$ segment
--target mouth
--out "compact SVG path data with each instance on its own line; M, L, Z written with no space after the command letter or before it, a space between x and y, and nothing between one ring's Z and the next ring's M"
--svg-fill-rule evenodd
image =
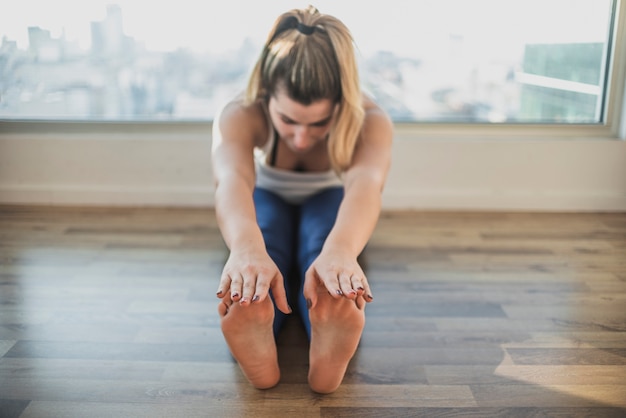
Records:
M304 154L311 150L311 147L303 148L292 147L292 151L297 154Z

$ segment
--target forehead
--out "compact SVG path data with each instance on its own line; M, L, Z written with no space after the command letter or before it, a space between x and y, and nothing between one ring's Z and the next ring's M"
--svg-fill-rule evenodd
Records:
M275 94L270 97L269 104L270 112L279 114L299 123L305 124L318 122L333 115L334 105L330 99L322 99L315 101L307 106L292 99L285 93L279 89Z

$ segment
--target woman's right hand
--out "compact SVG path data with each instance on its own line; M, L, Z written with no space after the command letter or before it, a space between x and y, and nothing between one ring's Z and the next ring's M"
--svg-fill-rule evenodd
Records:
M238 302L242 305L249 305L253 303L263 301L268 295L271 289L274 302L279 310L286 314L293 312L288 304L282 274L266 252L245 252L231 251L223 270L217 294L220 299L229 293L232 302Z

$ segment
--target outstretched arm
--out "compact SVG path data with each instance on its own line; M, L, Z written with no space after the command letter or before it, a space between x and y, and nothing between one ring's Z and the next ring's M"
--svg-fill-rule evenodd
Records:
M241 107L237 102L226 107L214 124L213 133L212 160L216 185L215 204L218 223L225 242L231 252L223 270L217 294L221 298L229 294L231 299L244 305L265 299L271 288L277 308L286 313L290 312L280 271L267 253L261 231L257 224L253 198L255 179L253 156L256 132L260 130L255 124L257 120L253 109Z
M327 239L320 254L310 267L305 278L304 295L310 302L311 307L315 305L318 290L321 283L329 293L335 297L355 298L360 294L368 301L372 300L373 296L366 277L356 259L364 248L374 231L381 209L381 195L390 165L393 130L391 121L383 111L370 102L366 107L366 115L360 139L350 168L346 171L344 183L345 191L344 198L338 212L336 222Z

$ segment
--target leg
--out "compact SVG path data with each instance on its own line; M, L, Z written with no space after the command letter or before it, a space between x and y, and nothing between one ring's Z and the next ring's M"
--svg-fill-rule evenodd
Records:
M286 315L276 309L271 298L244 307L237 303L233 303L227 295L218 306L223 334L233 356L237 361L242 371L254 387L261 389L269 388L276 385L280 378L275 337ZM254 196L257 213L257 220L264 236L268 252L286 279L292 260L290 252L293 247L293 223L289 221L294 217L293 208L269 192L257 189Z
M357 348L365 323L364 310L365 302L361 296L354 300L343 298L336 300L329 295L324 287L320 285L317 305L307 313L310 321L307 328L310 338L310 366L308 379L312 390L321 393L331 393L338 388L345 374L347 367ZM324 242L334 223L343 194L341 189L331 189L313 197L302 206L301 210L299 259L301 268L301 277L321 251ZM306 304L301 295L299 306L301 311Z
M295 233L296 209L274 193L260 188L256 188L253 195L257 217L257 222L262 232L268 254L276 264L284 279L285 288L290 306L294 306L291 299L293 293L291 275L295 260ZM275 308L275 318L273 327L275 338L285 322L286 315Z
M343 198L343 188L331 188L312 196L301 205L300 210L298 237L298 265L300 281L300 286L298 290L299 297L297 307L310 340L311 337L311 324L309 320L309 313L306 301L302 293L302 289L305 273L314 260L320 253L326 239L334 224L339 207Z

